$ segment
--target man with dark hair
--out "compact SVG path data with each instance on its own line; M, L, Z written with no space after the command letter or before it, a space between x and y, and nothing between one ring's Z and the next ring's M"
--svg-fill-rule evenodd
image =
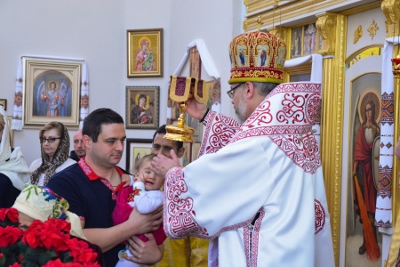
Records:
M163 155L167 157L171 157L170 154L170 150L174 150L178 158L182 157L184 153L183 142L178 141L174 141L166 139L164 137L166 133L166 125L164 124L157 129L153 136L152 146L151 150L152 154L157 154L161 153Z
M86 156L76 164L53 176L47 186L68 201L70 205L70 211L80 216L84 234L89 241L97 245L102 249L106 266L115 266L118 260L118 252L124 248L123 241L128 240L133 256L129 259L134 262L142 264L153 264L161 260L162 254L157 248L153 234L145 234L149 241L145 243L134 235L148 233L157 229L162 221L162 207L150 214L144 215L134 210L126 222L113 226L112 215L116 202L116 188L121 182L121 176L126 172L117 166L122 156L126 137L123 118L111 109L102 108L93 111L85 118L82 132L84 144L86 148Z

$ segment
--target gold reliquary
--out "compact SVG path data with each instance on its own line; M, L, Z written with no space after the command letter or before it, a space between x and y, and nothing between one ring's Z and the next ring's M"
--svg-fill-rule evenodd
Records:
M193 138L194 129L186 125L185 124L186 101L189 99L194 97L199 103L206 103L208 99L208 90L206 90L206 85L205 81L196 78L190 77L171 76L170 82L169 95L172 101L179 103L179 107L180 113L177 124L171 124L166 126L167 134L163 137L169 140L185 142L192 143L194 139Z

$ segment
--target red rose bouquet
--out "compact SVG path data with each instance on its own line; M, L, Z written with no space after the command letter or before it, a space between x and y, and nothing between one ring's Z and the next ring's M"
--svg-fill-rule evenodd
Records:
M98 254L91 249L87 243L70 235L70 223L63 220L51 218L44 222L36 220L24 231L19 228L18 211L13 208L8 209L0 209L0 267L7 266L17 267L20 266L29 267L44 266L48 267L69 266L73 267L80 266L101 267L96 261Z

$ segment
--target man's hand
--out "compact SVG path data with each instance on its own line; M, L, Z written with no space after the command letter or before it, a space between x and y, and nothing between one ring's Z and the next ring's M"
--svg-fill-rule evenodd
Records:
M148 214L141 214L136 210L138 209L133 209L127 221L125 222L127 223L134 229L134 233L137 234L142 234L152 232L158 229L163 219L162 217L163 213L163 207L161 206L154 211Z
M151 168L152 166L153 171L162 177L165 178L166 173L172 168L175 167L179 167L180 163L174 150L171 150L170 154L171 158L166 157L160 153L155 157L153 159L151 163Z
M195 98L191 98L186 101L186 111L190 116L199 120L203 117L207 109L207 108L204 103L199 103Z
M132 256L127 258L127 260L140 264L152 265L160 261L163 255L161 251L157 245L153 234L144 234L148 240L147 242L141 241L139 237L133 236L127 240L129 244L129 249L132 255Z

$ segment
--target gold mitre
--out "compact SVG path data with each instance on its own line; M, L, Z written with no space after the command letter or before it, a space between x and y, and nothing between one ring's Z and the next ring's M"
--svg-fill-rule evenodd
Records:
M236 36L231 42L229 46L229 55L231 63L231 74L228 83L231 84L246 82L260 82L283 83L283 69L286 56L286 45L282 39L270 33L260 32L248 32Z
M169 91L169 95L172 100L177 102L181 102L180 107L180 115L178 119L178 123L175 125L171 124L166 126L166 130L167 132L164 137L169 140L185 142L192 142L194 141L193 137L194 129L186 125L185 124L185 113L186 107L185 102L190 98L195 98L198 102L203 103L207 102L208 98L208 92L206 89L206 83L202 80L195 78L191 77L187 77L171 76L170 86Z

